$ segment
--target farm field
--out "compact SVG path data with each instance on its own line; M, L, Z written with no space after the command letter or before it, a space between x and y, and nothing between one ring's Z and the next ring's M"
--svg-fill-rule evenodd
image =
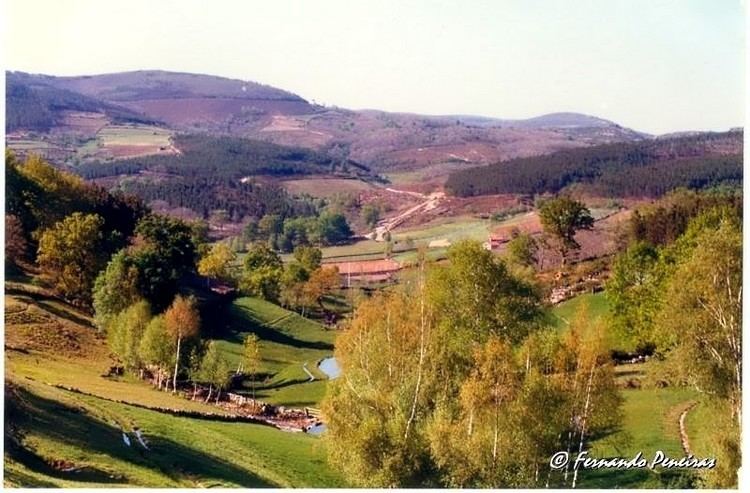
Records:
M315 197L329 197L338 193L358 193L364 191L372 190L375 186L359 180L335 178L308 178L310 179L286 180L282 181L281 185L291 193L297 195L306 194Z
M164 146L169 144L170 131L158 127L138 125L108 125L103 128L97 133L97 137L101 142L104 147L115 146Z
M95 139L89 141L79 149L79 159L106 159L134 157L152 154L169 153L175 152L171 145L171 132L162 128L142 125L107 125L97 132Z
M14 139L8 141L8 147L12 149L17 151L36 152L41 152L45 150L53 147L50 143L43 140L25 139Z
M14 439L6 445L5 478L6 486L105 486L260 487L341 486L341 479L327 467L323 447L318 438L309 434L284 432L267 426L244 423L233 423L173 416L152 409L164 408L220 414L225 413L220 408L157 390L146 383L130 377L101 377L111 363L103 337L97 335L88 318L65 304L45 297L36 290L29 288L33 295L20 293L17 285L12 294L6 295L6 441L10 432ZM309 325L292 320L279 325L290 340L309 345L326 336L314 336L317 324ZM252 306L251 315L270 334L271 329L267 317L276 317L277 313L246 299L239 306ZM284 351L282 342L272 342L266 349L276 348L276 358L266 366L270 369L286 367L282 359L295 357L296 347ZM287 401L306 399L311 402L319 397L304 398L299 385L287 391ZM134 427L141 429L149 449L144 448L135 440ZM132 442L129 447L122 441L122 429L129 433ZM281 371L278 378L297 377L289 371ZM317 391L321 397L326 381L319 381ZM316 391L305 387L303 391L312 396ZM57 386L77 389L84 393L73 392Z
M469 216L459 216L439 219L424 225L405 228L398 228L392 231L393 251L397 258L400 253L414 251L423 246L428 247L431 241L447 240L452 243L462 239L473 239L479 241L486 241L491 227L500 223L494 223L490 220L480 219ZM372 240L361 240L351 244L322 248L324 259L349 260L364 259L383 258L384 254L385 243ZM435 248L444 251L444 247Z

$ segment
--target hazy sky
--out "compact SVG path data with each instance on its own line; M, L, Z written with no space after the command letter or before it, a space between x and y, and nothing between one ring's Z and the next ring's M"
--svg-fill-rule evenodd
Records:
M692 129L725 129L743 124L745 7L741 0L654 0L336 1L162 1L6 0L4 20L5 65L8 69L59 75L90 74L139 69L160 69L212 74L256 81L289 90L315 102L346 107L435 114L474 114L518 119L558 111L574 111L597 115L636 129L654 133Z

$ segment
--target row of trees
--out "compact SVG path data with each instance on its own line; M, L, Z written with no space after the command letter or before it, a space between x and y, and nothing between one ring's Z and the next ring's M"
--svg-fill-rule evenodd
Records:
M201 322L195 298L178 295L167 309L161 314L154 314L150 304L142 298L99 325L106 333L109 346L126 370L143 377L147 371L151 374L157 387L168 392L171 379L172 391L176 393L178 377L184 374L193 384L193 399L195 399L198 383L206 384L210 388L204 400L209 401L216 390L215 398L218 403L222 392L231 382L232 369L226 357L215 341L201 340ZM260 342L256 334L249 334L244 341L242 358L235 374L245 373L251 376L253 384L253 400L255 396L255 382L261 361Z
M394 291L380 293L358 306L350 325L337 339L336 357L342 368L342 377L331 382L322 409L329 429L324 437L331 462L356 486L394 486L508 487L574 482L574 472L554 476L547 466L551 453L561 449L578 450L589 436L615 426L619 418L619 399L604 341L604 326L592 326L581 317L562 333L547 329L540 296L534 286L512 274L506 265L476 243L464 241L450 248L448 265L419 265L419 279Z
M696 195L679 193L633 218L633 231L637 234L629 247L615 260L607 290L612 312L612 324L620 339L633 348L652 348L663 361L659 368L663 379L698 390L712 410L711 451L717 458L717 467L703 475L707 487L736 487L740 456L739 436L741 418L742 364L741 336L742 318L742 228L741 211L730 197L704 197L700 201L705 207L696 207ZM665 228L664 217L680 218Z

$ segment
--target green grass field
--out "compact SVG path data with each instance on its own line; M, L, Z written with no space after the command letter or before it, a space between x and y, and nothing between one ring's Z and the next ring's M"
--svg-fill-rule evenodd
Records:
M264 376L256 385L256 398L275 404L290 406L311 406L320 402L324 395L326 383L325 375L318 370L316 363L332 354L336 332L325 328L321 325L271 303L255 298L243 297L234 301L230 310L230 326L231 332L225 339L219 339L218 343L234 367L239 365L241 359L243 338L250 333L257 334L261 342L261 352L262 362L260 371ZM315 381L311 381L303 366L315 377ZM246 381L246 392L251 392L250 383Z
M102 147L115 146L168 146L170 143L171 132L161 128L142 125L107 125L97 133L97 137Z
M138 486L143 487L262 487L341 486L341 481L326 465L323 446L316 437L301 433L287 433L265 426L243 423L229 423L177 417L49 387L33 382L26 382L16 388L9 407L18 415L13 422L22 436L23 448L6 447L5 482L7 486L86 487ZM141 429L150 450L142 448L132 431L135 426ZM129 432L130 446L125 446L121 429ZM71 467L84 468L76 473L59 470Z
M673 458L680 458L685 455L681 447L679 435L679 415L682 409L697 397L693 390L681 388L644 388L642 389L623 389L623 421L621 429L591 442L589 455L596 458L615 457L631 458L640 452L647 461L651 461L658 450ZM582 488L661 488L678 485L686 473L661 469L652 470L646 469L618 470L585 470L580 473Z
M585 305L587 313L586 318L592 321L603 321L610 309L604 292L591 294L583 294L559 304L552 309L553 321L554 325L560 328L566 327L576 316L581 307Z
M30 286L26 295L17 287L6 298L6 348L5 353L6 405L6 449L4 465L6 486L69 487L91 487L137 486L146 487L269 487L342 487L341 479L327 465L321 441L316 436L281 431L268 426L179 417L157 411L155 407L223 414L222 409L197 401L191 401L157 389L131 376L108 378L101 376L112 363L103 338L97 335L88 317L65 304L46 297ZM275 381L282 384L300 377L292 371L299 356L315 361L311 347L321 342L330 345L333 335L314 323L288 316L286 311L259 300L238 300L237 316L245 325L265 333L264 347L268 349L266 367L276 372ZM316 402L324 395L324 379L311 384L282 386L277 390L277 400ZM132 429L137 426L142 430L151 449L146 451L136 441ZM120 428L130 432L131 447L124 445ZM58 385L81 390L84 394L61 389ZM332 350L324 349L319 354L328 356Z

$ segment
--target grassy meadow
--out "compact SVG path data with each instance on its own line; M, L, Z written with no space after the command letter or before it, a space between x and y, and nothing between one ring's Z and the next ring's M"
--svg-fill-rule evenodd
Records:
M6 425L5 486L35 487L263 487L342 486L342 480L326 464L325 452L318 437L302 433L288 433L268 426L178 417L155 410L161 408L224 414L220 408L160 391L133 377L102 377L112 362L105 342L86 315L29 287L27 294L17 289L6 295L6 342L5 359ZM264 369L275 376L265 390L273 402L314 404L320 400L326 384L315 367L316 360L329 355L333 334L314 323L259 300L239 299L233 309L233 322L240 331L254 330L263 339ZM321 380L307 384L302 377L304 360ZM230 356L240 342L223 339L222 343ZM141 429L149 450L140 445L132 429ZM130 447L123 442L122 429L129 434ZM70 391L58 386L76 389L83 393Z
M275 404L289 406L313 406L319 403L325 392L326 376L318 370L317 362L332 355L336 332L304 317L261 299L243 297L235 300L230 308L230 331L224 338L216 340L233 367L240 364L243 338L250 333L256 333L260 340L262 362L260 368L261 377L256 384L256 398ZM245 382L244 393L251 393L251 382ZM312 382L305 368L316 378Z

